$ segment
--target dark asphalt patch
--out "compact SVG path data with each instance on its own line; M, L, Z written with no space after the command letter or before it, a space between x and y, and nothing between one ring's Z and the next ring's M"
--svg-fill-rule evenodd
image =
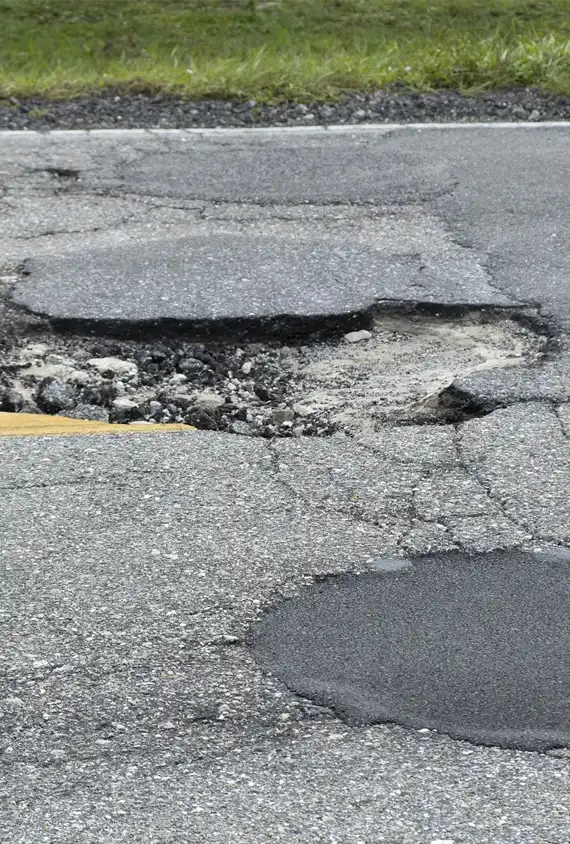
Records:
M293 691L335 711L337 715L350 724L394 723L418 729L430 729L478 744L537 751L570 745L570 550L556 549L533 553L512 551L470 556L459 552L426 556L403 568L380 559L372 573L327 578L271 610L252 632L252 648L261 666L282 680Z

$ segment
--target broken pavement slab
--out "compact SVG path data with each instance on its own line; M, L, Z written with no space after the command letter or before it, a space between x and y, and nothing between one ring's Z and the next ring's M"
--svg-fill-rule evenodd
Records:
M219 225L255 237L283 223L271 248L284 236L300 237L290 221L274 219L298 214L322 236L322 209L337 213L343 227L356 206L365 211L387 209L415 210L428 229L424 242L429 244L431 220L446 232L447 247L462 251L481 275L482 287L466 272L463 288L457 284L457 274L445 269L445 249L439 249L440 275L421 288L420 269L407 289L400 282L396 291L383 293L381 278L374 297L387 295L417 301L436 297L442 305L462 299L474 303L537 303L562 324L570 326L570 296L566 283L570 259L563 243L569 215L565 179L569 128L565 126L465 126L447 127L352 127L339 130L308 129L300 132L254 130L141 132L134 137L127 132L23 133L0 135L0 145L5 151L4 208L16 237L2 237L0 244L5 256L36 258L53 250L59 255L85 250L87 233L94 248L125 245L132 241L144 245L189 235L206 236ZM50 205L58 194L69 207L69 227L33 219L31 237L17 238L30 227L29 197ZM81 203L81 220L74 224L73 199ZM344 244L352 247L360 224L354 226ZM422 254L416 239L408 236L413 256ZM58 169L77 174L68 180L53 174ZM90 227L88 197L94 198L93 222ZM168 293L167 310L177 298ZM26 206L19 212L19 195ZM399 246L392 256L402 255Z
M339 231L339 219L335 229L327 231L326 217L315 222L308 218L301 227L281 220L276 223L270 218L241 232L226 232L222 223L195 226L189 221L189 234L137 244L123 243L56 255L39 256L24 261L22 280L16 283L12 296L13 302L48 318L60 328L128 333L152 328L154 332L180 330L215 333L225 338L232 329L259 335L325 328L338 330L365 322L379 302L419 301L433 305L513 307L518 303L494 289L485 268L465 250L442 238L439 231L432 235L421 217L415 221L415 234L423 251L417 254L406 252L398 238L392 243L389 236L398 228L398 216L387 221L368 219L366 232Z

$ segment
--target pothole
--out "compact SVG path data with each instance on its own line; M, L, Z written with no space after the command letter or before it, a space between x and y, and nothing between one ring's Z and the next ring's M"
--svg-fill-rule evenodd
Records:
M251 641L257 661L292 690L317 704L331 707L338 716L350 724L394 723L427 731L433 730L479 744L538 751L570 745L570 712L568 705L570 618L567 611L570 582L570 552L560 547L529 553L514 551L469 555L458 552L432 555L414 560L377 560L374 573L326 578L270 610L254 629Z
M417 313L377 313L367 328L331 339L314 334L289 345L274 342L233 345L194 342L173 338L155 342L122 341L38 332L32 341L21 338L0 354L1 410L49 413L122 423L138 421L183 422L204 429L228 431L243 435L280 436L324 435L370 431L386 423L441 423L455 420L460 410L441 398L455 379L480 370L537 364L548 339L503 312L475 311L455 318Z

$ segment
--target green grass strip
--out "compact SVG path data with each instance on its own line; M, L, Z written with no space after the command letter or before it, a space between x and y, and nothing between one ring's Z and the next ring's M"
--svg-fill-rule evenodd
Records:
M174 93L190 99L208 96L265 101L291 99L331 99L353 89L368 90L398 83L423 92L449 88L470 92L513 86L538 87L557 94L570 94L570 0L329 0L140 0L0 0L0 96L38 95L59 99L112 87L123 92Z

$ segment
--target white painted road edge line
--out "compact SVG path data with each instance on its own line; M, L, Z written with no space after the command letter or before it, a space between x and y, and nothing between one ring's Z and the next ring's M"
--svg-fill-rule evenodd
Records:
M254 135L283 133L288 134L325 134L341 135L368 132L384 133L404 130L427 131L484 129L493 131L498 129L521 130L561 129L570 130L570 121L518 122L412 123L395 123L295 126L204 128L195 127L167 129L156 128L150 129L143 128L81 129L74 130L60 129L41 131L32 129L16 130L0 130L0 141L6 138L17 138L43 136L66 137L95 136L110 137L114 136L181 135L239 135L250 134Z

